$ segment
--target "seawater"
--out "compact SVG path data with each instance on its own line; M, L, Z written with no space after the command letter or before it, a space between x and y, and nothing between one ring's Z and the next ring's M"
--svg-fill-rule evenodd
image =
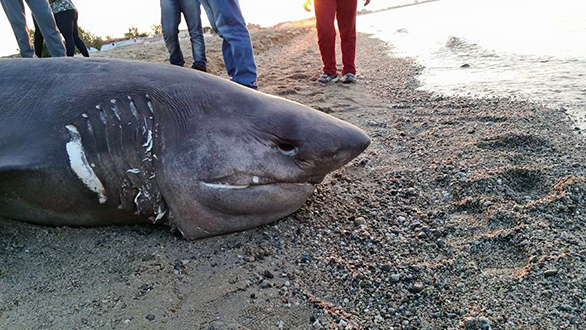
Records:
M448 95L516 97L541 102L554 108L567 108L580 126L586 127L586 0L440 0L427 3L359 16L357 26L359 31L369 33L391 44L392 52L398 56L414 58L425 68L420 76L421 88Z

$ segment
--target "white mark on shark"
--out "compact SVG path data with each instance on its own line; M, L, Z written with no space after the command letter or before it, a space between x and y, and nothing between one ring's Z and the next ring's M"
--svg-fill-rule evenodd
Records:
M146 148L145 152L147 153L151 151L153 146L152 133L152 132L150 129L148 132L147 140L144 145L142 146Z
M202 182L205 186L216 189L245 189L249 187L249 185L240 185L220 184L215 184Z
M130 102L129 101L131 112L132 114L136 121L137 118L138 120L138 112L135 104L131 96L127 96L127 97Z
M137 212L140 212L139 202L139 198L142 194L142 190L141 192L140 189L134 200L134 202L137 207Z
M82 143L80 134L76 127L72 125L67 125L66 128L70 131L71 141L66 144L66 148L70 161L70 165L75 174L76 174L87 187L98 195L99 202L102 204L106 203L107 199L105 188L97 176L88 162Z
M155 224L164 217L167 212L166 208L164 211L163 208L162 209L161 205L159 205L157 211L157 215L154 221L152 222L155 223Z

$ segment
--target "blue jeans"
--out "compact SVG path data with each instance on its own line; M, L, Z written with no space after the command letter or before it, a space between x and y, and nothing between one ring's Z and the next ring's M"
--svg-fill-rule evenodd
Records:
M60 57L65 56L65 48L62 42L61 37L57 29L55 21L49 4L47 0L26 0L27 3L42 33L45 37L50 55L53 57ZM0 0L9 21L11 25L19 46L21 56L27 58L33 57L34 51L30 38L25 16L25 10L23 0Z
M161 21L163 33L166 45L170 55L170 63L176 65L183 66L185 62L180 46L178 26L181 22L181 12L184 15L188 28L191 40L194 63L193 67L199 69L206 69L207 63L205 52L205 43L202 28L200 2L199 0L161 0Z
M222 48L225 66L228 74L233 81L242 85L256 89L257 72L253 54L253 50L249 32L241 12L238 0L199 0L205 8L213 28L223 40ZM211 10L211 15L209 9Z

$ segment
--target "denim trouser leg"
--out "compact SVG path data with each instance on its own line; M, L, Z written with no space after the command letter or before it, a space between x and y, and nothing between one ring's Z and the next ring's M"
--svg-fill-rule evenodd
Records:
M225 66L228 76L233 79L235 75L236 71L236 69L233 56L231 49L230 44L224 39L222 43L222 50L224 61Z
M194 61L193 66L195 68L206 68L207 66L205 43L202 27L201 16L201 9L199 0L180 0L180 7L186 21L190 35L190 38L192 46L193 58Z
M39 27L47 45L48 50L51 57L61 57L65 56L65 48L61 39L61 35L57 29L56 23L50 6L47 0L26 0L27 3Z
M231 65L230 61L225 60L232 58L234 68L233 77L233 81L246 86L256 88L256 81L257 77L250 35L243 17L237 0L210 0L211 7L213 11L219 36L224 39L223 51L226 66Z
M31 43L27 25L26 23L25 10L24 5L22 0L0 0L7 17L11 25L19 46L20 53L23 58L29 58L33 57L34 51Z
M203 7L205 11L209 21L212 29L217 33L219 32L215 23L216 20L210 3L209 0L199 0L200 3Z
M182 66L185 64L183 55L180 47L179 34L179 30L178 28L181 21L181 13L179 0L160 0L161 10L161 22L165 43L170 55L170 64Z

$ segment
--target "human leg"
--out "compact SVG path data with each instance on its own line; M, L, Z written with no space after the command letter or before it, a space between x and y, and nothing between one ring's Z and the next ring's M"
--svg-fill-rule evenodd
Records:
M218 34L218 30L216 24L215 25L216 20L210 3L209 0L199 0L200 4L201 4L205 11L209 21L212 29Z
M73 34L75 45L76 47L84 57L89 57L89 54L87 46L86 46L84 41L80 38L79 34L78 19L78 13L76 9L74 16L74 19Z
M356 74L355 62L356 44L356 20L357 0L346 0L342 1L338 1L337 10L337 14L338 28L340 32L342 56L343 68L342 75L346 75L347 73Z
M193 68L205 71L207 65L205 44L202 27L201 18L201 8L199 0L180 0L180 8L183 13L189 30L192 47L193 57Z
M34 42L33 40L35 54L38 58L42 58L44 39L36 21L33 16L33 22L35 30L34 35Z
M174 65L183 66L185 63L183 55L180 47L179 34L179 30L178 28L181 21L181 15L179 3L179 0L160 0L161 8L161 22L165 43L170 55L170 63Z
M73 57L75 52L75 41L73 36L74 16L75 10L67 10L69 11L60 12L55 15L55 19L58 28L65 40L66 50L66 55L69 57Z
M60 57L65 56L65 48L62 41L61 36L57 30L56 23L49 4L47 0L26 0L27 3L41 31L45 40L51 57Z
M316 17L316 23L318 38L318 43L323 64L323 72L327 75L331 76L337 74L336 57L335 47L336 37L336 32L334 24L338 0L315 0L314 6Z
M12 27L16 39L19 46L19 50L22 57L27 58L33 57L34 52L27 26L26 21L24 5L22 0L0 0L1 3L7 17Z
M218 34L224 39L223 49L225 62L229 74L230 59L232 60L234 70L232 80L242 85L254 88L257 87L256 81L257 77L256 68L250 35L243 17L237 0L211 0L210 3L214 14L216 26L218 30Z

